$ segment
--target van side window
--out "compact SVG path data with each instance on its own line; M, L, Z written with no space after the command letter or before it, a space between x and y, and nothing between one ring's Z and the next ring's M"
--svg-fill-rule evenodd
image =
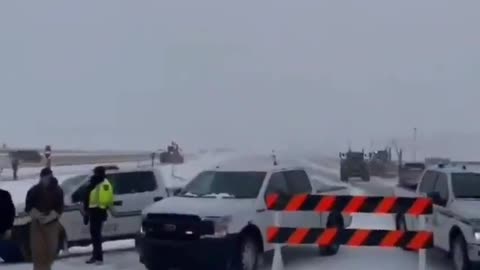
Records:
M291 191L292 194L310 194L312 191L312 187L308 176L305 171L301 170L291 170L293 171L289 171L285 172L287 182L288 186Z
M147 192L151 192L157 190L157 185L155 176L152 171L139 171L137 172L130 172L114 173L107 175L107 178L113 186L114 192L117 195L130 194Z
M422 193L428 193L434 191L434 187L437 176L437 173L434 171L429 170L427 171L426 171L423 177L420 185L419 190Z

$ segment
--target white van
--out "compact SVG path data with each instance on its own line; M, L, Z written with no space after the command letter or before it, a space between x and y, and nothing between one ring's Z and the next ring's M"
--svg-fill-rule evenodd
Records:
M114 188L115 196L115 200L114 205L108 214L108 219L103 228L103 233L104 241L109 241L133 238L141 225L141 214L143 209L152 204L174 194L175 189L168 189L160 171L154 168L136 168L134 169L119 169L107 170L107 178L111 183ZM61 183L62 188L65 196L65 209L60 221L64 228L60 238L60 249L67 249L72 246L86 246L91 244L89 226L84 226L82 213L83 209L82 200L83 196L91 175L85 174L69 178ZM24 206L17 206L17 213L12 234L13 241L17 242L25 260L30 260L29 228L30 218L24 211Z

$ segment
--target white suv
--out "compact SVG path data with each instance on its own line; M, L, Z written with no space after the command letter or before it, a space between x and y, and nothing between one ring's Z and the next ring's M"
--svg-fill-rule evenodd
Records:
M427 230L432 230L434 234L434 246L447 252L452 256L454 264L456 270L478 269L473 266L480 264L480 170L460 165L445 165L441 164L426 169L423 173L416 192L416 196L427 196L433 199L434 205L433 215L427 219ZM414 230L423 229L418 227L417 220L406 216L397 216L397 228L404 230Z
M168 269L172 267L195 267L199 269L237 269L256 270L259 264L260 255L273 249L274 245L267 243L267 228L274 225L274 212L267 210L265 199L269 194L280 193L289 195L302 194L312 194L317 192L304 169L299 167L267 166L252 164L234 164L223 166L201 172L187 185L178 196L165 199L150 206L144 211L142 227L136 242L141 261L149 269ZM319 214L312 212L281 213L281 226L292 227L348 227L351 223L351 216L336 213ZM333 255L337 253L339 245L320 249L321 255ZM319 192L329 190L333 192L349 192L342 187L333 188L325 185Z

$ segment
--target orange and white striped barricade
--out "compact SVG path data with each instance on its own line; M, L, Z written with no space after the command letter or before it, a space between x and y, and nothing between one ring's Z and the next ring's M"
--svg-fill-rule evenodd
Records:
M433 248L433 233L425 230L425 215L431 215L433 211L433 205L430 198L418 198L367 196L339 196L308 194L281 197L276 194L268 195L266 203L268 210L275 211L275 225L269 228L267 234L268 242L276 245L272 270L278 270L284 267L281 257L280 245L308 245L329 246L335 244L360 247L358 246L399 247L419 251L419 270L426 270L426 258L425 249ZM413 231L362 229L313 228L294 228L281 226L280 212L297 212L299 211L307 211L321 213L328 213L333 212L351 214L357 213L410 215L419 219L421 231Z

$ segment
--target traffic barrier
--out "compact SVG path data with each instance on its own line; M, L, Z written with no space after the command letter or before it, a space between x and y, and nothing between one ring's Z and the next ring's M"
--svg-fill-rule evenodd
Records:
M358 229L318 228L300 228L281 227L279 212L292 212L305 211L321 213L329 213L333 212L350 214L357 213L410 215L419 218L421 230L425 227L424 216L433 214L433 204L430 198L381 197L377 196L368 197L364 196L337 196L304 194L289 196L282 196L274 193L266 198L267 209L275 212L275 226L268 228L267 237L269 243L276 244L273 262L272 270L278 270L283 269L283 262L281 252L281 245L295 246L302 245L330 246L336 244L350 246L374 246L392 248L404 248L420 252L418 268L422 270L426 269L426 258L425 249L433 248L433 233L428 231L413 231Z

